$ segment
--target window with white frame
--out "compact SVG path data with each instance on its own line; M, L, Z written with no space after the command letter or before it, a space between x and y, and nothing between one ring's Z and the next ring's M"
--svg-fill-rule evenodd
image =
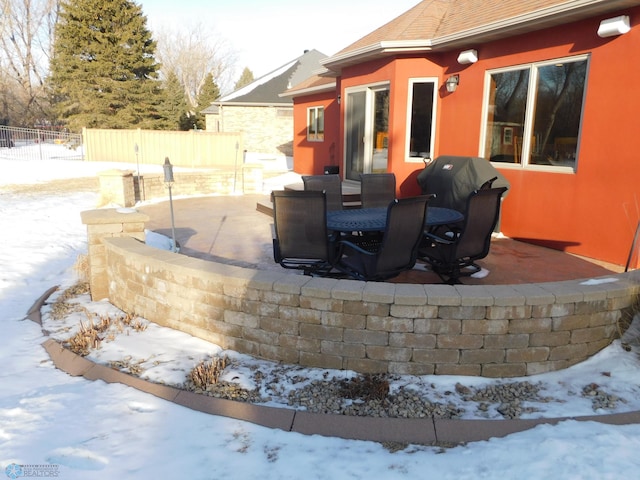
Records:
M307 110L307 140L312 141L324 141L324 107L319 106L317 107L309 107Z
M434 138L434 133L435 121L434 121L437 86L437 79L410 79L408 105L408 110L407 149L409 161L421 160L432 157Z
M588 56L578 56L487 72L487 84L485 104L485 129L483 150L484 156L492 161L519 165L523 167L540 168L558 167L562 169L576 169L588 63Z

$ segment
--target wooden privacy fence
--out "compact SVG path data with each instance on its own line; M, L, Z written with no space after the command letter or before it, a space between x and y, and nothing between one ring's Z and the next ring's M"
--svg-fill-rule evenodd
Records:
M242 165L244 146L242 133L226 133L199 131L176 131L89 129L84 128L83 134L86 161L97 161L151 164L163 164L165 157L169 157L173 165L192 168L205 167L212 168Z

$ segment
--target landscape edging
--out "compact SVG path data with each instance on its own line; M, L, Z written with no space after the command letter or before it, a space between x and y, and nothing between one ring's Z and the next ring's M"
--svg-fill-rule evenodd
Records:
M505 436L530 429L543 424L554 425L566 420L589 421L617 425L640 423L640 411L636 411L607 415L529 419L484 420L478 419L461 420L428 418L419 419L363 417L312 413L291 409L265 406L211 397L148 381L94 362L74 353L52 338L48 338L42 345L55 366L71 376L81 376L89 380L100 380L110 383L120 383L157 397L200 412L246 421L261 426L309 435L318 435L365 441L409 443L433 445L440 444L460 444ZM41 309L48 298L58 287L52 287L37 299L25 318L42 326Z

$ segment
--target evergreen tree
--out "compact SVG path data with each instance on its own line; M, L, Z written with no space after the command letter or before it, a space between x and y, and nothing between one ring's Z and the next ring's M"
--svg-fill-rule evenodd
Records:
M205 116L201 111L207 108L220 96L220 92L217 84L216 84L212 73L209 73L206 77L203 85L197 98L197 112L195 118L195 126L199 129L206 129L206 121Z
M163 99L159 109L159 113L162 118L162 123L161 128L169 130L187 130L191 127L184 128L183 122L188 116L188 108L183 86L181 84L176 74L172 70L164 81L163 90Z
M235 90L237 90L251 83L255 80L254 77L253 72L247 67L245 67L240 77L236 83L234 89Z
M140 6L129 0L67 0L62 2L59 21L55 32L50 81L52 100L60 119L64 121L72 131L79 131L82 127L101 128L156 128L161 124L157 106L161 99L161 91L154 54L156 45L152 39Z

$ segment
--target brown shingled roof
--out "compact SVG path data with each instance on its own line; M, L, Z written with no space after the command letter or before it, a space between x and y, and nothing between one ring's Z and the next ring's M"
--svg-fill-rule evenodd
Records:
M603 14L625 8L640 5L640 0L424 0L408 11L348 46L322 63L328 65L357 53L361 56L363 51L373 52L377 48L381 51L385 49L385 43L418 42L422 49L442 49L458 47L465 41L488 40L578 20L599 14Z
M385 41L427 39L433 37L437 31L447 12L451 0L425 0L398 17L374 31L337 53L336 55Z

